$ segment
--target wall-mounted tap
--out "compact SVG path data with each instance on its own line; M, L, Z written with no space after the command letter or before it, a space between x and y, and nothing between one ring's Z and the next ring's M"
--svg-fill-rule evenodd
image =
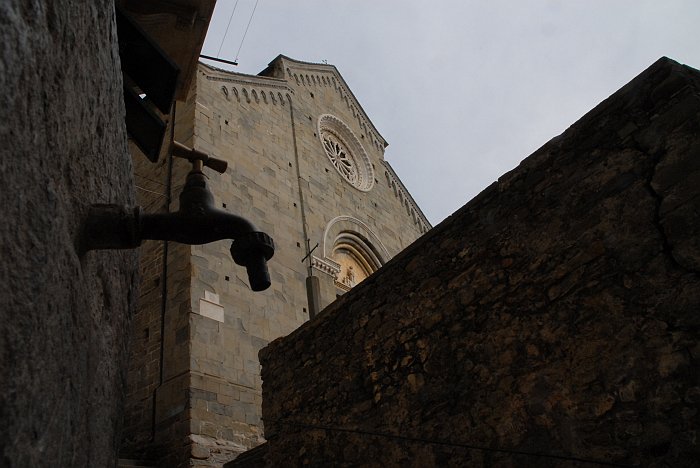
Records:
M123 206L106 204L94 205L90 208L85 228L85 237L88 250L135 248L145 239L166 240L189 244L204 244L223 239L233 240L230 251L235 264L247 267L251 290L260 291L267 289L271 284L266 262L274 255L274 242L268 235L257 230L251 222L243 218L215 208L213 197L206 184L206 177L202 171L204 165L224 174L228 163L175 142L172 148L173 156L189 159L193 167L187 176L186 183L179 197L180 203L179 211L173 213L143 214L138 206L131 209Z

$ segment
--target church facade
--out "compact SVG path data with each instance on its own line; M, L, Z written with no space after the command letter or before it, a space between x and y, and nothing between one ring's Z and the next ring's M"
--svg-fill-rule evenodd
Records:
M274 239L276 251L268 265L273 286L258 294L250 290L245 270L232 262L229 240L194 246L149 241L142 246L140 307L133 320L132 347L122 454L167 460L170 465L205 466L227 461L265 440L261 408L262 385L258 352L271 341L294 331L341 295L366 278L432 227L384 157L387 144L333 65L300 62L281 55L257 76L234 73L201 64L186 102L177 102L173 139L229 163L225 174L210 172L208 183L218 208L246 217ZM189 164L164 158L157 168L136 153L135 168L139 201L147 212L177 209L177 199Z

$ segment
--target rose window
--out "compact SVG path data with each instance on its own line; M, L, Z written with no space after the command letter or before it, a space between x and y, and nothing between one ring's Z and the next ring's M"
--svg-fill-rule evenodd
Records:
M371 163L364 149L349 127L337 118L331 115L325 114L319 120L319 138L330 161L341 176L348 182L356 188L363 191L369 191L372 187L375 180Z
M338 171L353 185L357 183L358 177L357 168L353 160L344 146L334 135L328 133L322 136L324 147L329 158Z

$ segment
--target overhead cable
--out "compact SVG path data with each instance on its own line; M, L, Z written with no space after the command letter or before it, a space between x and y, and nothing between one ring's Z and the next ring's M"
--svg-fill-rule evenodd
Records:
M259 1L260 0L256 0L255 4L250 17L240 44L234 60L234 62L238 62L238 60L239 54L246 36L251 23Z
M219 48L217 52L217 57L219 56L226 37L234 14L238 4L239 0L236 0L235 4L230 16L226 29Z

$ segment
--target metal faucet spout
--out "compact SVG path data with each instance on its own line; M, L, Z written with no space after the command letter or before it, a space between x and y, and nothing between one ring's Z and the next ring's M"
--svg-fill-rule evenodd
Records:
M173 213L141 214L140 225L141 239L165 240L194 245L200 245L224 239L234 239L244 234L257 231L254 225L242 217L214 209L210 209L197 212L180 211Z
M89 249L135 248L144 240L165 240L194 245L204 244L224 239L232 239L230 251L234 262L247 268L251 290L258 291L267 289L271 284L266 262L274 255L274 242L268 235L259 231L248 219L214 208L214 199L206 184L206 177L201 171L201 164L197 164L188 175L186 183L179 197L180 207L177 212L169 213L142 214L138 207L131 212L124 207L113 205L92 205L86 225L86 238Z

